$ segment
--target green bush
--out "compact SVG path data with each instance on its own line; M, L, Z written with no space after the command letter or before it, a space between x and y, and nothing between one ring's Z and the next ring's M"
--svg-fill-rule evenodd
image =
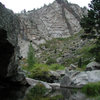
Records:
M29 75L29 77L34 79L42 80L42 81L49 81L49 78L50 78L49 70L47 66L43 64L43 65L42 64L38 64L34 66L33 69L31 70L31 74ZM39 65L39 66L36 66ZM44 66L43 66L44 65Z
M89 96L96 96L100 94L100 82L95 82L97 83L89 83L85 85L82 89L82 93L83 92Z

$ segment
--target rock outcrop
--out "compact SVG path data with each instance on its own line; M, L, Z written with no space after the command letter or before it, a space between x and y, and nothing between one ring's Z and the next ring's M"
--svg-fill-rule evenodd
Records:
M100 81L100 70L96 70L92 71L85 71L81 72L77 71L66 71L66 75L61 79L61 87L74 87L79 88L89 83L98 82Z
M26 12L19 14L18 13L20 20L20 25L21 25L19 39L19 44L21 48L21 52L24 57L26 56L25 51L26 53L28 48L28 44L27 42L31 40L35 46L39 45L40 44L45 43L47 39L48 40L54 38L68 37L80 31L81 28L79 22L80 24L80 20L84 12L85 15L87 10L84 7L84 9L75 4L71 4L64 0L56 0L51 4L47 6L45 4L44 7L41 8L36 10L35 9L31 11ZM25 41L27 41L26 43L25 45ZM23 52L24 50L24 54Z
M100 63L96 62L93 62L89 63L86 67L87 72L88 71L95 70L100 70Z
M7 86L13 84L15 85L24 84L25 86L26 82L25 78L23 74L20 70L19 65L18 67L19 61L19 54L18 39L18 35L20 28L19 20L17 16L15 15L14 14L11 10L5 8L5 6L0 3L0 85L2 85Z

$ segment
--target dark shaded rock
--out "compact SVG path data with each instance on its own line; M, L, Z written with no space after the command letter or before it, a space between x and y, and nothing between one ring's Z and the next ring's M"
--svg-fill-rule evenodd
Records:
M24 97L26 93L27 89L27 87L16 87L18 88L13 87L11 88L1 89L0 87L0 100L23 100Z
M100 70L100 63L96 62L93 62L89 63L86 67L87 72L88 71L95 70Z
M18 59L19 53L19 48L17 42L18 44L18 35L20 28L19 20L17 16L15 15L14 14L11 10L6 9L5 6L0 3L0 84L4 86L7 86L7 88L11 83L15 85L20 85L18 84L25 85L27 83L25 79L24 74L19 70L18 66L19 62L19 57Z

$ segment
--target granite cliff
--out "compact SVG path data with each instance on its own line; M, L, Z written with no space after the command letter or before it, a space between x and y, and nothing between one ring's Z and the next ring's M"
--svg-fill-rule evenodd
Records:
M53 38L63 38L68 37L74 34L79 32L81 29L80 24L80 20L83 14L86 14L87 12L86 8L82 8L80 7L76 4L72 4L68 2L66 1L68 0L55 0L52 4L46 5L45 4L42 8L35 10L36 9L26 12L24 10L24 13L18 14L20 21L20 31L19 40L19 44L21 48L21 53L23 57L26 57L27 55L29 41L32 41L35 48L38 49L38 45L46 42L46 40L49 40Z

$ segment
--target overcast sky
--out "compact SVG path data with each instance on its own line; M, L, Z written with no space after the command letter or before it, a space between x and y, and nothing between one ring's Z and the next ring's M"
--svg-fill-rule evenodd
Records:
M23 9L30 10L34 9L35 8L39 8L45 4L47 4L48 6L48 4L53 2L55 0L0 0L0 2L2 2L7 8L11 9L15 12L19 12L23 10ZM89 4L91 0L67 0L70 2L75 3L81 6L81 7L86 6L88 7L88 2Z

